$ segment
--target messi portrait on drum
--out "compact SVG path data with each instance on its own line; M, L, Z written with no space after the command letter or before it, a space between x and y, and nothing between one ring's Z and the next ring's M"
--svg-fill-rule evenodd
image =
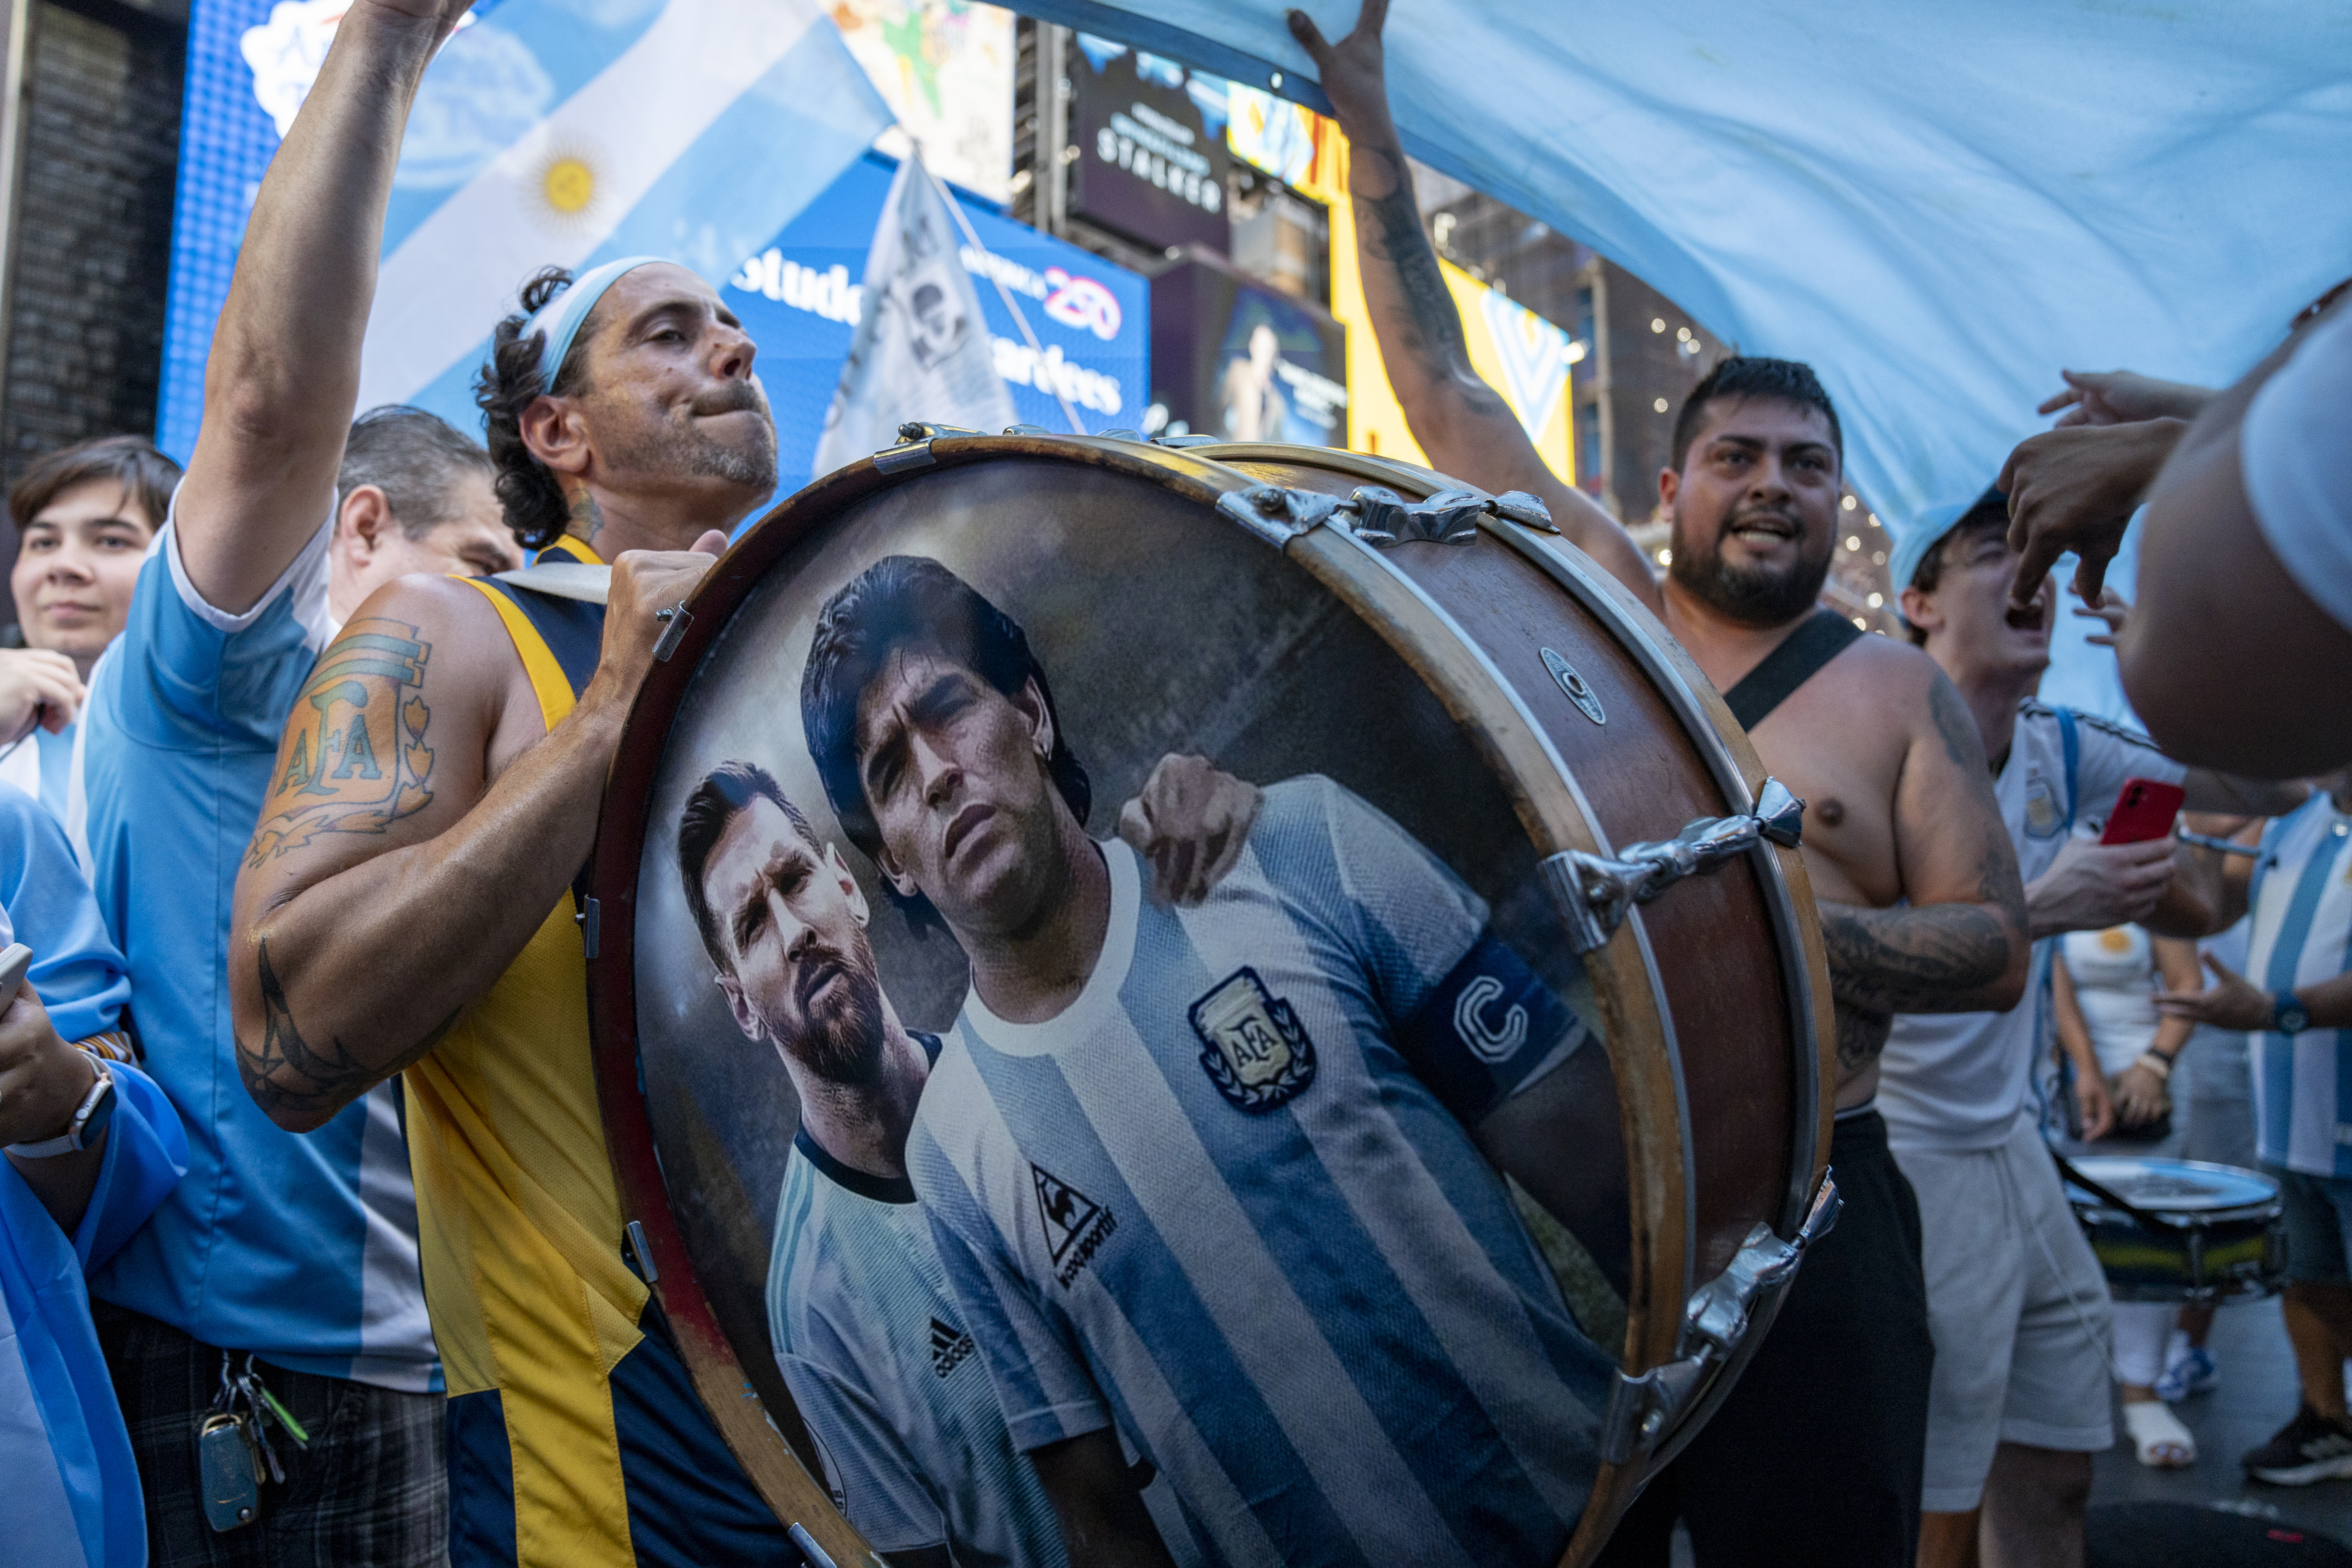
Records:
M835 1505L888 1563L1554 1563L1583 1513L1625 1325L1623 1218L1597 1225L1566 1186L1622 1195L1622 1145L1570 1139L1570 1173L1525 1107L1574 1096L1617 1113L1588 985L1556 948L1514 823L1440 710L1355 622L1318 607L1272 612L1297 591L1278 556L1220 538L1196 548L1202 573L1252 570L1252 610L1213 648L1182 604L1140 581L1083 583L1088 555L932 530L833 538L762 604L742 645L712 663L678 716L647 836L637 943L640 1051L672 1205L754 1385L772 1365ZM1132 653L1105 677L1101 649Z

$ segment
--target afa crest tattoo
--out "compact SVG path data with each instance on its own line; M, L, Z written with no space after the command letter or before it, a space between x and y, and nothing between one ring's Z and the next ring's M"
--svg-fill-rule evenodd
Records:
M434 754L425 743L431 713L420 692L430 649L415 626L372 617L351 623L322 656L289 717L266 813L251 842L247 862L253 866L307 843L320 831L376 833L429 802Z
M1253 1113L1267 1112L1294 1097L1313 1081L1316 1059L1310 1038L1287 1000L1272 997L1255 968L1244 966L1191 1005L1188 1016L1204 1048L1199 1060L1213 1082L1236 1107Z

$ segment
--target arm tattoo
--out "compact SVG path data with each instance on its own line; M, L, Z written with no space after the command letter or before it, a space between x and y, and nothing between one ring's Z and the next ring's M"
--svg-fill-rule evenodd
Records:
M338 1040L329 1040L325 1052L313 1048L296 1028L286 994L272 967L265 936L258 948L258 973L265 1012L263 1037L257 1049L238 1037L237 1051L241 1078L257 1104L274 1116L278 1111L331 1112L371 1085L378 1077L350 1057Z
M1833 997L1840 1004L1880 1014L1970 1010L1973 993L2000 978L2009 963L2011 931L1991 911L1974 904L1944 904L1871 909L1823 903L1821 909Z
M274 1117L281 1111L311 1113L334 1112L422 1057L443 1038L459 1015L454 1012L412 1051L381 1070L354 1059L336 1038L327 1040L324 1050L311 1046L296 1026L284 988L274 972L265 936L258 943L258 975L265 1013L262 1042L256 1048L239 1035L236 1043L240 1076L255 1103Z
M1387 148L1358 148L1355 156L1383 159L1390 164L1395 189L1384 198L1354 197L1363 248L1394 267L1407 311L1402 345L1415 357L1423 374L1434 383L1452 386L1475 413L1509 413L1508 406L1472 371L1461 318L1421 220L1409 173L1400 152Z
M302 846L321 831L377 833L430 802L434 753L425 745L431 714L420 689L431 649L415 626L370 617L350 624L322 657L291 714L278 753L277 779L247 852L250 867Z

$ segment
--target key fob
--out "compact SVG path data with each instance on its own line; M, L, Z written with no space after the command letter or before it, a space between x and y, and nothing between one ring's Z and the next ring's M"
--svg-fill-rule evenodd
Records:
M207 1417L199 1431L198 1452L203 1504L208 1523L216 1533L234 1531L253 1523L258 1513L258 1498L253 1450L239 1416L221 1413Z

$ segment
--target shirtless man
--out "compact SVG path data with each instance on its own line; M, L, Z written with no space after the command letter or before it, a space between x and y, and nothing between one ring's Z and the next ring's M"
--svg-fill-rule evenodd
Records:
M1834 543L1843 450L1834 412L1809 369L1784 361L1727 360L1696 388L1676 418L1673 466L1660 474L1660 499L1674 521L1672 574L1662 586L1623 528L1547 469L1507 405L1470 370L1461 325L1423 229L1385 93L1381 31L1387 0L1368 0L1354 32L1334 46L1302 12L1289 16L1352 144L1350 182L1366 298L1392 385L1417 439L1437 467L1494 490L1526 489L1544 497L1561 530L1652 609L1733 704L1769 769L1808 802L1804 855L1824 927L1838 1019L1837 1124L1831 1155L1846 1207L1838 1228L1811 1253L1764 1346L1709 1426L1643 1496L1612 1542L1606 1561L1664 1563L1675 1512L1686 1519L1701 1568L1780 1560L1800 1541L1816 1563L1909 1564L1916 1553L1929 1363L1916 1207L1871 1105L1892 1014L2007 1009L2023 994L2030 955L2021 883L1974 722L1951 685L1923 653L1881 637L1842 638L1839 621L1814 607ZM1796 653L1831 654L1807 671Z

